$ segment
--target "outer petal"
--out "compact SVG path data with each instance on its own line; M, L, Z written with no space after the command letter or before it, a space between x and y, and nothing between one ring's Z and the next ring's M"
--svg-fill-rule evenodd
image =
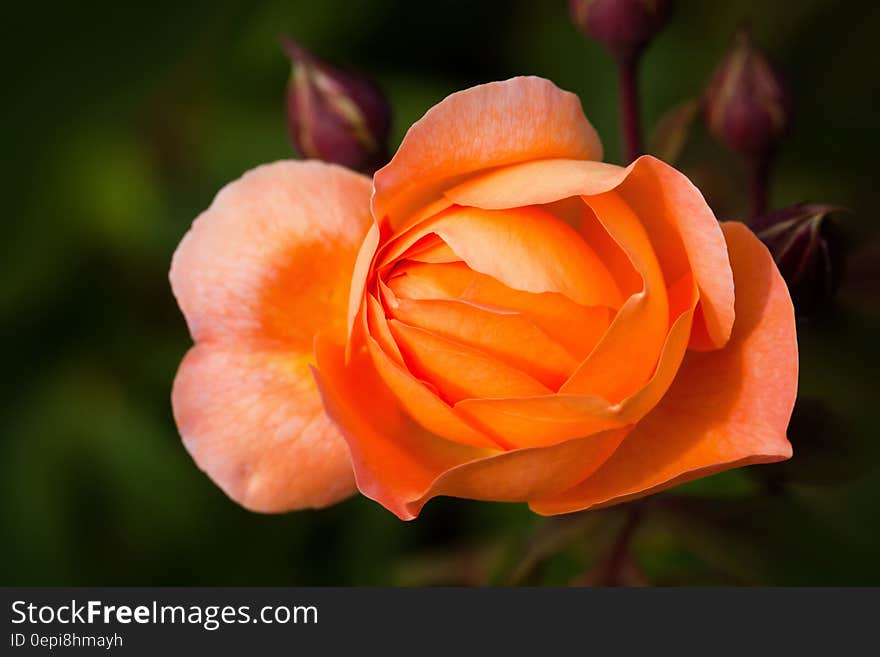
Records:
M321 329L345 336L347 295L356 253L369 223L370 180L342 168L313 162L280 162L257 168L220 191L212 205L195 222L175 253L170 274L172 288L197 345L186 357L178 373L172 396L174 412L184 443L200 467L233 499L253 510L275 511L330 504L353 491L351 469L344 441L322 411L320 399L309 372L314 334Z
M540 514L557 514L617 503L732 467L783 460L791 456L791 446L784 435L795 400L797 384L797 347L793 309L787 289L767 250L743 224L725 223L722 228L727 241L736 287L736 320L731 339L724 349L703 353L689 352L665 398L634 429L610 459L595 474L561 495L535 499L530 506Z
M199 466L234 500L253 511L278 512L298 508L323 507L345 498L355 490L347 446L325 414L305 357L289 351L256 351L250 346L199 344L189 351L178 371L172 395L175 418L185 446Z
M601 144L595 131L584 116L577 96L561 90L546 79L534 77L519 77L504 81L480 85L451 95L430 110L410 128L391 162L376 173L372 213L380 221L387 216L396 228L415 210L439 195L445 188L469 175L492 167L545 158L601 159Z
M429 433L409 419L379 380L366 353L355 351L348 365L344 365L343 347L319 335L316 346L319 371L315 373L328 412L335 419L349 442L358 485L362 493L377 501L404 520L415 518L429 498L441 495L496 501L521 501L554 494L595 471L620 443L628 429L624 428L544 448L518 450L504 453L451 443Z
M288 344L306 353L311 352L314 335L331 323L334 329L344 329L350 282L357 251L368 228L369 179L339 167L316 162L284 161L258 167L220 190L210 208L197 218L174 254L170 276L173 291L195 341L248 339Z

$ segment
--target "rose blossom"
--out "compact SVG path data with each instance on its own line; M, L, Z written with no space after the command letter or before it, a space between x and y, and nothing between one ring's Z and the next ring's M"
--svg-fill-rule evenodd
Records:
M183 361L173 391L174 414L185 445L199 465L234 499L252 510L276 511L332 504L357 488L404 519L414 518L433 495L528 503L539 514L557 514L616 503L732 467L787 459L792 454L785 432L796 394L797 346L790 296L766 248L742 223L718 223L698 190L677 170L647 155L626 168L601 163L601 144L575 96L540 78L524 77L475 87L449 96L410 128L393 160L370 179L335 166L311 162L281 162L257 168L224 189L184 238L172 262L171 284L196 344Z

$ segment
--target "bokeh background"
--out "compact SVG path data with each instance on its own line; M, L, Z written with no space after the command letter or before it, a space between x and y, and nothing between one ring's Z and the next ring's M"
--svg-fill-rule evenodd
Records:
M4 13L2 159L4 197L0 297L4 375L0 387L0 584L81 585L584 583L594 579L626 516L620 509L566 518L540 519L523 506L442 499L430 502L419 520L407 524L360 496L327 510L272 516L248 513L231 502L196 468L178 440L169 405L170 382L190 340L166 281L171 254L189 225L222 185L259 163L293 156L285 132L283 98L289 67L276 42L285 31L327 59L370 73L388 93L395 110L394 144L414 120L448 93L473 84L523 74L539 74L576 93L606 144L608 160L620 161L615 85L608 57L570 25L565 1L524 0L501 2L348 0L17 4ZM648 51L642 79L647 127L679 100L698 95L737 25L745 19L789 80L797 100L796 120L784 145L771 199L776 207L808 199L851 207L840 223L848 244L848 272L835 308L800 326L802 414L792 433L796 456L788 465L742 469L678 488L647 507L633 537L623 580L656 584L880 584L880 473L877 469L878 271L876 155L880 80L874 70L880 5L870 1L804 0L793 2L677 0L674 19ZM721 217L741 217L743 181L737 161L697 130L679 165L698 181Z

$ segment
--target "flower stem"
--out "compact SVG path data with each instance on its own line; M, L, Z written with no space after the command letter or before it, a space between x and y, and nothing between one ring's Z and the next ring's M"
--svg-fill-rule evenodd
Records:
M634 502L626 509L627 515L610 551L608 558L603 565L596 581L596 585L611 587L625 585L625 570L630 557L630 544L633 536L641 521L644 509L644 504L640 502Z
M638 88L638 68L640 57L637 53L629 55L618 57L617 62L622 139L627 163L631 162L643 153L643 146L640 119L640 106Z
M749 185L750 213L753 221L767 212L769 181L772 167L773 155L769 151L752 156L747 164L749 168Z

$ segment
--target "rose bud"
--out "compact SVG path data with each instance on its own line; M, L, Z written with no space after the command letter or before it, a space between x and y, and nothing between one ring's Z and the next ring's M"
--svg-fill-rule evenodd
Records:
M670 16L671 0L570 0L571 15L578 28L585 34L601 43L617 57L625 59L636 55L665 24Z
M754 44L749 33L742 29L735 37L732 48L715 71L706 90L704 110L709 129L718 140L737 153L748 156L766 153L775 143L787 127L790 116L790 103L779 76L765 56Z
M371 173L387 162L387 145L390 129L390 109L384 96L371 81L328 65L290 39L282 37L282 45L292 62L292 70L286 98L288 126L292 143L298 152L305 158L318 159Z
M809 316L829 302L838 288L843 266L842 250L838 231L830 216L842 209L831 205L811 203L803 203L770 213L756 220L755 228L760 238L770 250L789 288L798 316Z

